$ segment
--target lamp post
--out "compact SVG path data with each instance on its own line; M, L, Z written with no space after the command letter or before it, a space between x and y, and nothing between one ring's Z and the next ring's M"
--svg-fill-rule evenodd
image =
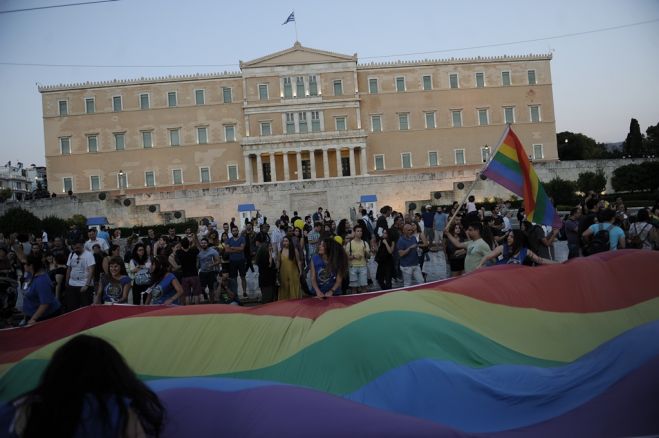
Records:
M124 179L125 175L124 171L120 169L118 173L119 180L119 184L120 194L122 197L125 193Z
M483 163L485 163L489 161L490 155L490 149L488 145L486 143L485 146L483 148L483 153L484 151L482 158Z

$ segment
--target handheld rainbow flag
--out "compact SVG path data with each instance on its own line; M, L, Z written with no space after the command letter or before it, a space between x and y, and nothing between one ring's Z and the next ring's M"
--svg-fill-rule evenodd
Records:
M482 173L486 176L519 196L523 197L525 210L529 221L535 223L560 227L561 220L554 207L528 158L520 140L508 125L504 133L503 138L494 155Z

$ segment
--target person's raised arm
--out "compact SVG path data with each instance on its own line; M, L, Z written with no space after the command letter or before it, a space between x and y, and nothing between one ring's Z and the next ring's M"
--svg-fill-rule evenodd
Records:
M540 257L530 250L527 250L527 257L535 263L538 264L556 264L561 263L550 259L547 259Z
M503 249L503 246L497 246L496 248L482 258L480 262L477 267L477 269L490 260L498 258L501 254Z

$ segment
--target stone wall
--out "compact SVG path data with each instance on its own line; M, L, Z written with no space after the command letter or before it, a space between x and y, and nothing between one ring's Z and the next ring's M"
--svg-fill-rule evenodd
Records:
M339 178L245 186L143 194L133 198L115 197L99 200L97 194L88 194L77 197L59 196L55 198L23 202L19 204L41 218L52 215L67 218L75 214L81 214L87 217L106 216L112 225L121 226L144 225L182 221L188 218L212 216L219 221L228 221L232 217L238 217L238 204L253 204L266 216L272 218L279 217L282 210L287 210L290 216L295 209L302 215L312 213L319 206L329 210L334 218L349 217L351 208L357 208L361 195L377 195L377 208L387 204L400 211L404 211L411 201L420 207L422 202L430 202L434 204L448 204L455 200L461 201L469 189L480 166L465 166L458 168L440 168L436 173L422 173ZM618 167L643 160L624 159L620 160L607 160L539 162L533 164L541 180L546 182L557 176L570 180L576 180L579 173L603 169L607 177L607 191L611 191L610 180L613 171ZM479 199L496 196L507 198L512 194L505 189L490 180L478 180L472 193ZM0 214L17 203L0 204ZM438 200L434 195L435 191L442 195ZM459 182L465 185L461 190Z

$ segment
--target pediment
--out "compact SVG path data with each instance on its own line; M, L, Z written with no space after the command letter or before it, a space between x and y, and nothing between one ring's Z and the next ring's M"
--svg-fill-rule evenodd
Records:
M356 55L351 56L304 47L297 41L294 46L288 49L271 54L265 56L254 60L240 63L241 69L250 68L297 65L326 63L349 62L356 62L357 58Z

